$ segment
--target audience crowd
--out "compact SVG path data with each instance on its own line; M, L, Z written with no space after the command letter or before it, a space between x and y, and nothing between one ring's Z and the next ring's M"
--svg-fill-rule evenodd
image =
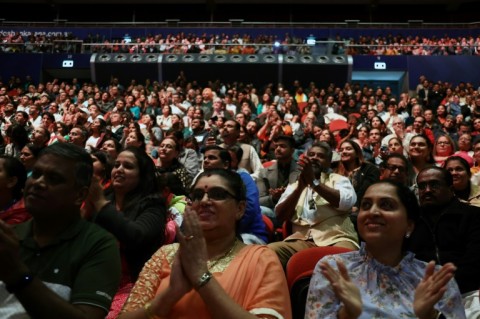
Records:
M254 36L247 34L215 34L175 33L148 35L143 37L111 38L99 34L93 35L89 34L86 38L80 38L72 33L65 35L50 35L38 34L26 36L22 36L19 32L0 34L0 52L53 53L152 53L175 54L197 53L208 54L311 54L312 46L308 45L306 39L289 33L281 34L261 34ZM377 36L363 35L351 37L342 37L338 35L332 38L317 39L319 45L325 46L330 43L330 54L367 55L424 55L428 56L451 55L480 55L480 36L469 35L461 36L449 36L448 34L440 36L415 36L389 33Z
M459 300L461 292L468 313L478 309L480 229L480 138L480 90L471 83L449 83L420 76L415 90L395 96L389 87L371 87L350 83L322 87L299 81L255 87L249 84L212 82L204 88L180 74L174 82L121 83L115 78L105 87L73 80L33 83L31 79L14 77L0 84L0 221L0 257L13 255L15 244L4 248L3 236L14 236L5 224L33 223L33 229L44 229L62 208L72 211L47 239L23 229L22 236L36 242L42 251L76 217L91 222L108 246L117 268L101 291L103 299L97 304L107 312L105 297L112 302L107 318L156 318L156 314L205 312L213 317L248 318L247 313L272 318L291 318L286 281L269 272L287 270L290 258L302 250L330 245L361 252L341 259L345 262L356 261L390 277L408 281L409 289L403 288L395 293L411 295L403 306L423 318L435 318L440 310L449 318L465 318ZM328 297L340 305L328 311L357 318L362 314L362 294L364 281L360 292L348 275L353 264L334 263L329 259L317 267L308 310L309 317L317 317L317 300L327 299L322 292L332 284ZM0 266L0 277L8 292L15 294L29 314L42 319L47 312L37 311L28 285L40 286L29 271L22 278ZM76 161L84 161L84 174L92 174L75 189L73 172ZM62 189L69 195L54 205L51 217L45 215L49 190L62 197ZM81 310L96 318L95 305L74 310L62 305L58 313L73 318ZM38 271L32 258L10 264L21 270ZM403 42L395 37L384 39L364 39L359 42L376 41L378 46ZM75 303L86 304L75 283L70 283ZM433 297L428 295L430 281L439 282ZM370 299L362 318L376 311ZM438 39L447 48L457 40ZM240 44L250 43L249 37L236 37ZM228 270L230 263L240 269L235 275ZM166 37L174 42L194 37ZM112 252L111 242L116 241L120 252ZM405 43L431 43L411 38ZM344 297L342 290L357 296L352 299ZM120 287L111 299L112 285ZM260 249L243 247L267 244ZM412 274L397 274L397 268ZM19 249L29 248L25 240ZM445 307L447 298L456 299ZM411 251L422 261L414 260ZM162 37L151 37L158 43ZM69 150L77 155L68 157ZM395 249L386 247L391 242Z

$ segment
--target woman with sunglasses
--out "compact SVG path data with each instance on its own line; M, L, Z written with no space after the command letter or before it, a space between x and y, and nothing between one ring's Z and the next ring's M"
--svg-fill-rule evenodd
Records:
M290 300L285 278L278 257L264 245L246 245L240 241L235 229L244 212L246 195L242 180L237 173L222 169L215 169L201 173L191 188L190 198L192 202L185 212L182 230L177 229L177 243L165 246L158 250L146 264L135 285L119 318L205 318L291 318Z

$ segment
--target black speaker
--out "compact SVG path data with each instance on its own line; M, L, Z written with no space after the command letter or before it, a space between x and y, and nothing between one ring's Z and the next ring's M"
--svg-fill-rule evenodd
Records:
M282 55L279 60L282 72L279 78L279 82L290 86L295 80L299 80L304 86L311 82L315 82L318 87L327 87L331 82L338 86L343 86L346 82L350 82L352 73L353 61L350 56L342 55Z
M252 83L257 87L261 87L270 82L274 83L277 81L279 72L278 57L274 55L252 55L230 54L187 54L183 55L171 54L166 54L162 60L162 80L167 81L171 81L175 80L182 70L188 81L196 80L200 85L205 86L208 82L218 80L223 83L231 83L235 82Z
M113 77L117 77L122 85L128 85L133 78L139 83L144 83L146 79L150 79L152 81L159 81L161 77L161 69L159 61L161 55L153 53L149 54L109 53L94 53L90 59L90 66L92 81L102 86L108 85Z
M128 85L133 78L142 84L146 79L172 82L176 80L182 71L188 82L195 81L202 86L206 86L211 82L218 80L222 83L231 83L236 82L251 83L256 87L260 89L268 83L289 85L298 80L305 84L314 81L319 87L326 87L331 83L338 85L343 85L351 80L352 64L352 58L348 56L316 55L280 55L268 54L264 55L246 54L159 54L95 53L90 58L92 80L102 86L109 84L112 77L117 77L123 85Z

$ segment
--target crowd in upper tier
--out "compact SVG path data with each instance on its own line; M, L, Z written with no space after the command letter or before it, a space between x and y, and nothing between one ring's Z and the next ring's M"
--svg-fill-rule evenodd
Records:
M135 37L128 39L114 39L99 35L90 35L83 40L72 34L67 36L61 35L46 36L42 34L25 36L18 33L0 35L0 52L54 53L74 53L87 52L120 53L168 53L179 54L192 53L215 54L308 54L312 52L312 47L306 44L306 39L288 33L282 34L261 34L254 36L247 34L215 34L175 33L150 35L143 37ZM466 36L414 36L398 34L390 34L375 36L368 36L364 35L348 37L337 36L331 39L319 39L318 45L324 45L330 40L332 54L366 55L425 55L429 56L448 55L480 55L480 37L466 32Z

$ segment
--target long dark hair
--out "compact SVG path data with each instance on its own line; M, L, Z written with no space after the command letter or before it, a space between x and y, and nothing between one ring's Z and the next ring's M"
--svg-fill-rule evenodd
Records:
M137 201L141 200L147 197L155 197L159 196L159 189L157 179L155 174L156 170L153 160L149 157L145 151L139 148L130 146L123 150L122 152L129 152L133 154L137 161L139 172L139 183L135 189L126 194L125 199L124 211L131 205L135 205Z
M407 218L415 223L419 220L420 216L420 207L416 196L414 192L407 186L401 183L391 180L386 179L374 183L369 186L370 189L373 185L384 184L390 185L394 187L397 196L404 207L407 215ZM402 246L402 250L404 251L408 250L409 238L405 237Z

